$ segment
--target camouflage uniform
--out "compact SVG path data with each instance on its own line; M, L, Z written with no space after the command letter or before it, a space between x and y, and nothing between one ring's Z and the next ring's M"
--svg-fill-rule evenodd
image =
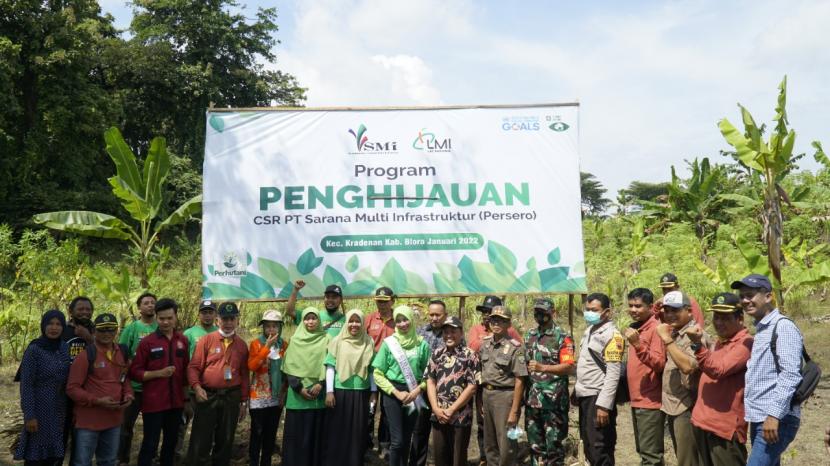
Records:
M525 411L526 429L531 452L532 464L542 466L564 464L565 454L563 442L567 435L569 406L568 377L538 372L529 372L529 377ZM539 327L528 330L525 338L526 356L528 361L535 360L544 365L556 365L574 362L573 353L574 344L572 337L554 323L550 328L540 332Z

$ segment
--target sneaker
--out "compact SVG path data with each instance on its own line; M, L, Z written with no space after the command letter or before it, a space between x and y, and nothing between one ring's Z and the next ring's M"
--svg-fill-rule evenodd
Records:
M389 456L389 449L385 447L383 447L378 455L381 460L387 460Z

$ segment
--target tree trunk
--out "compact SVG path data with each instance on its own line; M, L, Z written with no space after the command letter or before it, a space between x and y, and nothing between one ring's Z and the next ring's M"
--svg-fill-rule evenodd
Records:
M768 248L768 262L771 273L777 282L777 286L774 286L776 300L779 308L783 308L784 303L782 290L783 284L781 277L781 254L783 239L783 217L779 197L775 187L774 183L769 183L766 191L765 208L765 219L766 241Z

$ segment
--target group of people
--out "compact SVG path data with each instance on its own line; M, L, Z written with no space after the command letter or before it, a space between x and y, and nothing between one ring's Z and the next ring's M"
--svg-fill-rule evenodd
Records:
M578 406L579 430L586 461L592 465L614 465L618 404L630 403L637 452L643 465L664 464L664 429L667 425L679 465L774 465L799 428L800 406L790 403L799 380L803 340L795 324L777 311L768 277L753 274L731 285L738 293L717 294L709 308L717 339L704 332L704 314L693 299L680 290L676 276L666 273L660 283L664 295L657 301L649 289L637 288L628 293L628 312L634 322L621 333L615 326L610 298L600 292L586 296L583 312L586 328L577 351L573 337L557 324L553 301L544 298L533 301L534 326L522 336L511 326L512 314L499 297L487 296L477 308L483 318L465 334L461 319L450 317L442 300L430 300L420 327L412 307L395 304L395 291L385 286L374 292L377 310L366 315L358 308L343 313L343 294L339 285L326 286L323 311L310 306L297 313L297 296L305 283L297 280L283 312L268 309L261 318L259 334L248 344L238 335L239 309L234 302L201 302L197 324L180 333L177 302L145 293L137 301L140 318L124 327L117 341L118 320L110 313L93 316L93 302L81 296L69 303L69 323L60 311L50 310L42 316L41 335L26 349L18 375L25 424L14 457L28 465L59 465L69 453L72 465L129 465L134 425L140 413L144 422L138 465L229 465L238 424L250 414L249 458L251 466L270 466L283 409L285 416L281 454L284 466L362 465L374 444L392 466L424 466L431 449L435 465L466 465L473 422L477 424L480 464L506 466L516 462L517 440L526 433L533 465L564 465L570 405ZM744 312L756 321L754 340L744 325ZM282 336L285 319L297 326L290 340ZM748 437L753 446L748 459L745 444ZM569 393L569 378L575 376L575 386Z

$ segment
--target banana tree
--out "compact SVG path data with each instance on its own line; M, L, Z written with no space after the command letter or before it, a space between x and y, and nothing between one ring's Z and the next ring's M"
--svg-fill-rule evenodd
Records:
M202 196L198 195L186 201L173 212L162 219L163 192L162 188L170 170L170 162L164 137L157 137L152 140L141 171L138 166L135 156L127 145L118 129L113 127L104 133L107 152L116 166L116 175L108 179L114 194L120 200L129 220L102 213L89 211L63 211L42 213L34 216L33 221L51 229L95 237L116 239L129 242L136 251L139 259L137 266L143 288L148 288L153 268L151 257L161 232L169 227L187 222L201 211Z

